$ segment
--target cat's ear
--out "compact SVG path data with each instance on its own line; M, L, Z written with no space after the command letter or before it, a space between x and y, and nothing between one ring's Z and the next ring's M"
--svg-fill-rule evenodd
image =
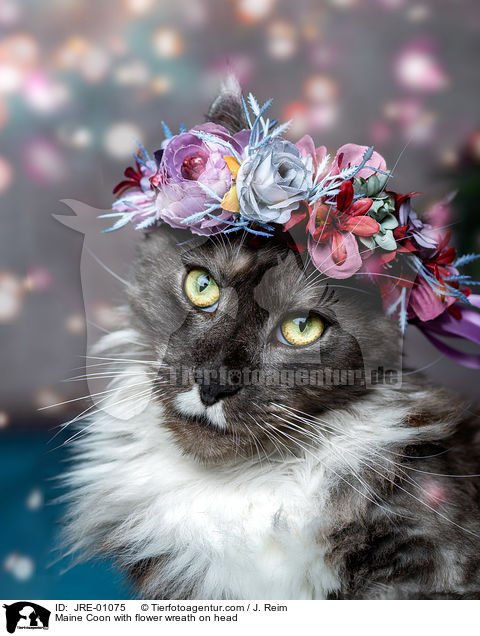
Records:
M248 127L242 104L240 84L234 75L229 75L222 85L220 93L210 107L207 117L208 121L224 126L231 134L235 134L241 130Z

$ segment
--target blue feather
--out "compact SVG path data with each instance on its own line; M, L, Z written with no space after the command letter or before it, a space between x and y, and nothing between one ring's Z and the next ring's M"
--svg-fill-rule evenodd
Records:
M205 184L197 180L197 184L201 187L204 192L210 196L215 200L220 203L222 202L222 198L211 188Z
M238 226L224 231L224 233L230 233L242 229L247 232L259 236L271 237L272 235L269 233L264 232L256 230L247 226L248 225L240 225Z
M138 139L134 138L134 140L146 159L149 163L151 160L151 158L148 152L144 146ZM136 157L137 157L137 155L133 155Z
M188 244L195 240L196 237L192 237L191 239L188 239L184 241L177 243L177 246L182 246L186 244Z
M216 136L210 133L204 131L196 130L192 130L191 133L203 141L209 143L222 146L228 149L231 155L234 156L238 163L241 163L242 161L238 154L229 142L227 142Z
M243 226L235 226L223 231L222 234L226 234L235 232L246 228Z
M449 281L456 281L462 283L470 283L471 276L463 275L464 274L461 274L457 275L453 275L446 277L444 277L444 280Z
M103 233L108 233L116 230L128 224L130 220L130 215L125 215L125 217L120 219L114 223L112 227L102 230Z
M249 98L251 97L256 105L256 110L252 109L256 115L256 118L252 126L250 138L249 142L249 146L253 146L257 145L259 141L258 128L262 120L262 116L270 107L273 101L271 98L264 103L260 109L258 106L258 104L252 94L250 94Z
M111 212L113 213L101 214L103 215L99 215L96 217L100 219L103 218L113 218L123 216L124 212Z
M202 219L205 216L210 213L214 210L219 208L219 206L215 204L209 206L203 210L188 216L181 221L182 225L187 225L195 222Z
M252 128L252 124L249 111L243 95L242 95L241 99L244 112L248 125L250 129Z
M259 105L256 99L252 93L250 92L248 96L248 100L252 111L255 116L258 116L260 109Z
M451 287L451 286L447 285L448 293L448 295L457 298L470 305L471 304L468 298L464 293L457 289Z
M459 267L474 261L480 258L480 254L476 254L470 253L472 254L468 254L458 257L460 258L457 258L453 265L455 266L453 267Z
M161 122L161 123L166 139L171 139L173 136L173 134L170 129L164 121Z
M146 168L148 169L148 165L147 164L142 158L135 154L132 154L132 155L136 161L137 161Z
M368 147L363 156L362 161L365 162L369 160L373 155L374 148L375 147L371 146L369 147Z
M152 225L156 223L157 220L154 216L149 218L145 219L136 225L135 228L137 230L142 230L152 226Z

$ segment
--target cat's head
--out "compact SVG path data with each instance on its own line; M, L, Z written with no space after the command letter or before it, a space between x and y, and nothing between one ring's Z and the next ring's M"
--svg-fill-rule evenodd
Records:
M185 451L205 461L220 460L238 453L249 455L264 447L290 445L288 436L296 437L303 425L295 417L314 416L331 409L342 408L363 397L371 388L372 374L398 367L400 335L396 327L383 314L377 289L354 282L327 279L310 263L308 255L293 252L282 239L271 239L262 247L251 246L246 234L237 233L192 239L167 226L162 226L146 235L140 246L130 298L135 324L156 360L162 364L157 379L157 396L166 410L165 423L174 433ZM243 127L241 107L231 94L214 102L209 119L226 125L233 132ZM275 433L282 429L283 437Z
M136 266L136 280L130 291L130 301L135 322L154 359L162 363L158 376L158 398L166 408L166 423L174 431L185 450L203 459L219 459L237 451L247 453L255 449L255 444L266 445L271 432L283 426L289 435L287 421L294 423L295 414L315 416L330 409L342 408L365 395L371 388L372 375L381 367L386 370L397 368L400 338L397 329L382 313L376 289L325 279L310 263L279 243L271 241L262 248L249 246L244 237L201 239L183 246L178 245L178 234L164 226L149 234L142 243Z

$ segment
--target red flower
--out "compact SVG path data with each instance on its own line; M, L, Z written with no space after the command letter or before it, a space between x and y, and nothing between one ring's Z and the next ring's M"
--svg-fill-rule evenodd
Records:
M362 261L355 236L371 236L377 233L380 229L378 222L366 215L373 203L372 199L366 198L359 199L354 202L354 191L351 181L346 181L340 186L340 190L335 198L335 202L319 201L314 204L313 208L306 203L296 212L292 213L290 220L285 224L283 230L287 231L302 221L307 220L305 231L311 235L308 244L308 249L313 262L320 271L334 278L345 278L350 276L360 268Z
M439 243L438 248L434 255L430 258L425 259L423 262L425 266L438 281L441 285L445 286L444 278L452 275L452 269L456 254L454 247L448 247L450 240L450 232L447 233ZM455 286L451 284L456 281L451 281L447 284Z
M380 228L379 224L373 219L365 215L373 203L371 199L365 198L353 202L354 194L352 183L348 181L342 184L335 200L335 206L329 202L319 202L313 205L308 221L307 230L310 234L308 248L312 261L317 269L330 277L343 279L349 277L359 270L362 265L362 260L356 236L370 236L376 234Z
M423 260L423 265L428 271L439 283L439 289L434 291L423 277L419 276L412 291L408 308L410 317L417 317L423 321L432 320L447 310L451 312L454 317L459 318L457 308L453 306L456 301L455 297L451 295L451 289L459 289L458 281L448 280L448 278L459 273L453 265L456 255L455 249L448 246L450 239L449 231L440 242L436 251L431 257ZM466 297L471 293L470 289L464 288L460 290Z
M346 181L341 185L340 190L336 197L335 207L327 203L318 203L313 206L308 225L308 229L314 241L323 243L332 240L332 257L336 264L340 265L344 263L347 257L346 249L344 241L344 233L350 233L359 236L371 236L377 233L380 227L377 221L365 215L373 204L372 199L363 198L353 202L354 192L351 181Z
M134 168L130 166L125 169L124 173L125 179L117 184L113 190L113 194L121 196L127 191L132 188L140 188L140 183L144 175L142 173L141 169L141 165L137 160Z
M397 251L402 252L411 252L418 251L418 249L409 238L411 234L410 227L408 224L401 226L399 226L393 230L393 235L398 245L402 246L397 248L393 254Z

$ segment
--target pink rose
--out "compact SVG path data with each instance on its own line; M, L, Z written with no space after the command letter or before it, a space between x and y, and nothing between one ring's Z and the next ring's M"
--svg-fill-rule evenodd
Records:
M368 148L367 146L362 146L357 144L349 143L339 148L333 162L331 172L333 175L337 175L347 168L360 165L364 155ZM386 171L386 163L384 158L378 153L374 151L372 156L367 163L367 167L362 168L355 176L367 179L376 171L369 168L377 169L382 171Z

